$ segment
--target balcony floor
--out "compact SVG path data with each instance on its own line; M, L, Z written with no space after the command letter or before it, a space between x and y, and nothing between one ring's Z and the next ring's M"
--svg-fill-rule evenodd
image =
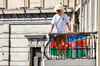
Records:
M95 59L67 59L65 60L44 60L45 66L95 66Z

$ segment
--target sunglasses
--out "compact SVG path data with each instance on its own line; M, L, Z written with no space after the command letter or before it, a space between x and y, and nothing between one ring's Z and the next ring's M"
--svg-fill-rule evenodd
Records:
M60 12L62 10L57 10L57 12Z

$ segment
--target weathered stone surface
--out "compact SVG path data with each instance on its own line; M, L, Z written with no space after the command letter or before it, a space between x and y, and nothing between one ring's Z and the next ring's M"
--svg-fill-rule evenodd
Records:
M3 50L1 46L0 51L1 53Z
M1 28L0 33L3 33L3 29L2 31L3 26L1 24L0 26L0 30Z
M2 31L3 29L3 33L9 33L9 24L4 24L3 27Z
M25 39L27 38L23 35L25 34L11 34L10 37L12 39Z
M24 7L24 0L8 0L8 9L12 9L17 8Z
M29 66L29 62L11 62L11 64L10 62L11 66Z
M14 52L16 53L11 52L11 60L12 62L16 61L20 61L18 62L23 61L28 61L28 56L29 58L28 53L24 53L20 52L22 53L18 53Z
M2 61L2 53L0 51L0 61Z
M7 39L0 39L0 47L4 47L2 46L6 47L4 46L8 47L9 45L9 40Z
M0 61L0 65L3 65L3 63L4 62Z
M73 2L74 1L70 1L69 6L69 7L73 7L73 4L72 6Z
M0 39L9 39L9 34L0 34Z
M70 66L95 66L95 60L93 59L90 60L86 59L80 59L76 60L75 58L75 60L71 59L66 59L68 60L45 60L44 63L45 61L45 66L67 66L65 65Z
M1 52L3 53L2 58L5 62L6 61L8 60L8 52Z
M8 61L2 61L1 63L0 61L0 66L8 66Z
M30 48L11 48L11 52L29 52L30 50Z
M4 52L8 52L9 51L9 47L4 47L2 48Z
M48 8L48 6L54 6L58 4L59 4L59 2L63 3L63 0L45 0L45 8ZM48 3L48 4L47 5L47 3Z
M51 27L51 25L11 25L11 29L12 27L11 32L12 33L27 33L25 34L29 33L33 33L35 34L42 33L48 33L50 31ZM55 31L55 27L53 31L54 33ZM19 30L14 30L17 29Z
M0 0L0 7L3 7L3 0Z
M18 47L20 48L21 47L28 47L28 39L11 39L11 47L19 48Z
M34 8L32 7L37 6L41 7L41 4L40 0L30 0L30 8Z
M2 41L1 43L0 41L0 47L3 47ZM1 38L0 40L1 41Z

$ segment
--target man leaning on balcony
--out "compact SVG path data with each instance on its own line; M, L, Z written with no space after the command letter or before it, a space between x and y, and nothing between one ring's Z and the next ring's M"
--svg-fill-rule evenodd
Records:
M54 15L52 21L51 22L52 24L51 29L49 33L49 35L52 31L54 27L55 25L56 27L57 33L67 33L68 32L68 33L72 33L70 31L69 23L70 21L67 15L68 14L64 14L64 7L63 6L59 4L60 5L56 5L54 9L54 10L57 14ZM66 35L56 35L55 38L55 43L56 47L58 50L59 55L58 59L60 59L65 58L65 54L66 50L65 51L66 47ZM63 56L61 56L61 47L59 46L61 41L62 41L63 46L64 44ZM69 31L69 32L67 31L67 26Z

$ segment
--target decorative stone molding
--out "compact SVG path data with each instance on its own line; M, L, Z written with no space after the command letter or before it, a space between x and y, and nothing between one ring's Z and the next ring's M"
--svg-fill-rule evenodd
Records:
M46 35L25 35L25 36L29 41L29 45L27 46L32 47L42 47L42 45L44 41L44 40L46 37Z
M89 2L91 0L82 0L82 6L83 6Z

